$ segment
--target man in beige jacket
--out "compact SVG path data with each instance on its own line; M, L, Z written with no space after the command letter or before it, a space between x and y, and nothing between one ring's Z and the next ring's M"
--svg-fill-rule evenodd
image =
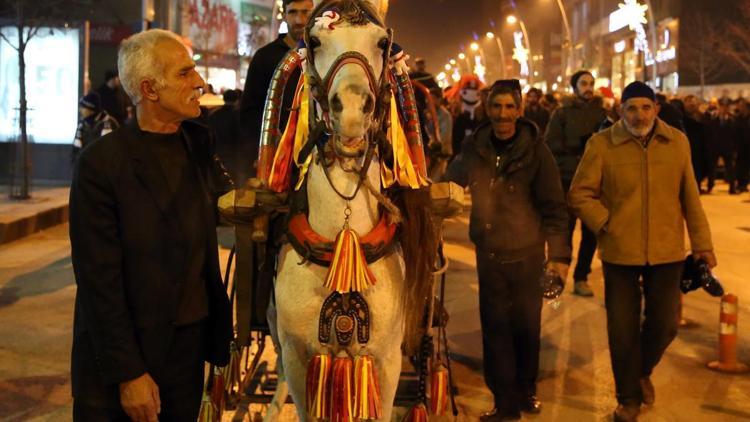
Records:
M712 268L716 265L709 226L701 205L691 163L689 142L681 132L658 119L654 92L642 82L634 82L623 90L621 112L623 118L611 127L594 135L589 141L570 188L569 205L579 218L597 235L603 267L610 353L615 380L618 405L614 415L616 421L635 421L642 404L652 405L656 396L649 377L664 352L676 335L680 296L679 286L685 254L684 233L686 224L694 257L705 260ZM641 306L642 294L645 298L645 320L641 326Z

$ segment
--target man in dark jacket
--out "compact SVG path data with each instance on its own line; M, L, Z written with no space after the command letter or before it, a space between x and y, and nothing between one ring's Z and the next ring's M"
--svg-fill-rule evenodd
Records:
M253 57L247 72L246 80L240 107L240 118L243 133L242 144L240 148L242 156L246 158L247 168L242 176L242 181L246 177L255 175L255 162L258 158L258 148L267 93L273 75L278 65L291 48L295 48L298 42L303 38L304 30L313 9L313 0L284 0L284 20L287 25L289 32L281 35L274 41L259 49ZM286 124L301 71L297 69L290 77L284 92L281 110L280 127L282 131Z
M594 95L594 78L588 70L580 70L573 75L570 82L574 90L574 96L563 99L562 106L555 110L552 115L545 134L545 141L555 156L560 172L563 188L567 193L587 141L598 129L607 116L600 97ZM573 275L574 281L574 293L581 296L592 296L593 293L587 282L588 275L591 271L591 265L596 249L596 236L581 223L581 241L578 253L577 262ZM572 246L572 234L576 224L576 218L571 213L570 222L570 243Z
M699 100L693 95L689 95L684 98L685 115L683 120L685 128L685 132L690 144L691 156L691 160L697 184L700 188L702 181L706 176L709 157L705 118L699 109Z
M724 166L724 179L729 186L729 194L737 194L735 183L735 162L740 134L739 128L736 120L729 110L731 100L727 99L720 99L718 112L717 116L710 119L708 123L709 142L708 145L709 154L708 183L708 192L711 192L714 186L716 177L716 170L719 158L721 158Z
M232 186L213 152L213 141L207 128L186 120L200 115L198 98L204 84L185 46L175 34L162 30L147 30L124 40L117 59L125 90L136 105L137 120L95 141L80 154L70 193L70 235L73 265L77 284L71 372L74 421L196 421L199 411L204 380L205 360L220 366L228 364L232 325L231 311L219 270L214 199Z
M239 102L241 94L239 90L234 90L230 89L225 91L223 94L224 105L211 111L207 118L209 127L213 130L216 136L216 151L222 161L227 167L234 181L240 186L244 184L245 180L241 179L241 167L247 167L246 158L241 156L238 146L240 141Z
M451 163L443 179L471 187L473 202L470 224L470 237L476 248L483 346L485 382L494 395L495 409L481 418L488 421L518 420L520 411L535 413L541 412L541 403L536 396L536 382L538 374L542 296L540 281L546 261L547 270L556 272L565 278L570 260L570 248L567 241L568 221L564 195L554 157L539 136L536 125L522 118L521 91L517 80L495 82L486 103L489 122L483 124L465 141L462 151Z
M524 106L524 118L535 123L541 133L545 133L550 117L550 112L545 108L540 105L540 100L543 94L541 90L537 88L531 88L526 95L526 100Z

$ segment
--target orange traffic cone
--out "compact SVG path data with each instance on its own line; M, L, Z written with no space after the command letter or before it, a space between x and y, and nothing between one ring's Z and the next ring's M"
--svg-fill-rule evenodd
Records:
M720 324L719 347L719 360L710 362L707 365L710 369L726 373L733 373L735 374L748 372L750 368L737 360L737 343L738 299L735 295L727 294L722 299L721 303Z

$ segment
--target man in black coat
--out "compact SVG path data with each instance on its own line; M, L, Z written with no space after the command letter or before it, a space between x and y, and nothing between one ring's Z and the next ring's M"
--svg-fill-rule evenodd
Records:
M545 270L558 273L564 280L567 275L571 254L568 238L568 214L559 173L553 155L542 139L535 124L522 118L521 90L517 80L497 81L491 89L486 106L489 122L482 124L465 142L460 154L451 162L443 179L471 187L473 199L469 232L476 249L483 347L485 381L494 396L495 409L481 417L482 421L506 421L520 418L520 411L539 414L542 403L535 397L539 363L542 288L539 281Z
M716 177L718 162L720 157L724 165L724 179L729 186L729 194L737 194L735 183L735 162L740 134L739 126L735 118L730 111L731 100L727 98L720 100L719 105L718 114L708 121L708 125L709 141L708 145L709 155L709 165L707 170L708 182L708 192L711 192L714 186Z
M200 115L198 99L204 83L180 38L165 30L148 30L124 40L117 61L126 91L136 105L137 119L84 148L79 157L71 189L70 206L70 234L73 263L77 286L71 371L75 421L195 421L199 411L204 379L205 360L220 366L228 364L232 331L231 308L220 276L216 230L215 197L232 186L213 152L213 141L207 128L186 120Z
M105 71L105 78L104 82L96 91L100 96L102 108L111 116L115 119L120 126L125 125L128 115L127 110L130 104L122 90L118 72L111 70Z
M243 95L240 107L240 118L243 132L242 153L247 159L248 167L252 167L258 158L258 149L262 124L262 120L268 88L276 68L284 57L303 37L305 27L314 7L312 0L284 0L284 20L289 30L287 34L282 34L274 41L259 49L253 57L247 73ZM298 69L293 72L284 91L281 110L280 127L282 131L286 124L301 71ZM256 171L252 168L248 168L247 175L252 176Z

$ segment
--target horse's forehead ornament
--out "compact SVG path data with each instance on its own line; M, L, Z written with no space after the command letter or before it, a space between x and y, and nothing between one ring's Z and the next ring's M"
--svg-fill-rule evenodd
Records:
M316 17L314 26L322 30L326 29L331 31L335 29L335 25L341 21L341 15L337 9L332 9L324 12L320 17Z

